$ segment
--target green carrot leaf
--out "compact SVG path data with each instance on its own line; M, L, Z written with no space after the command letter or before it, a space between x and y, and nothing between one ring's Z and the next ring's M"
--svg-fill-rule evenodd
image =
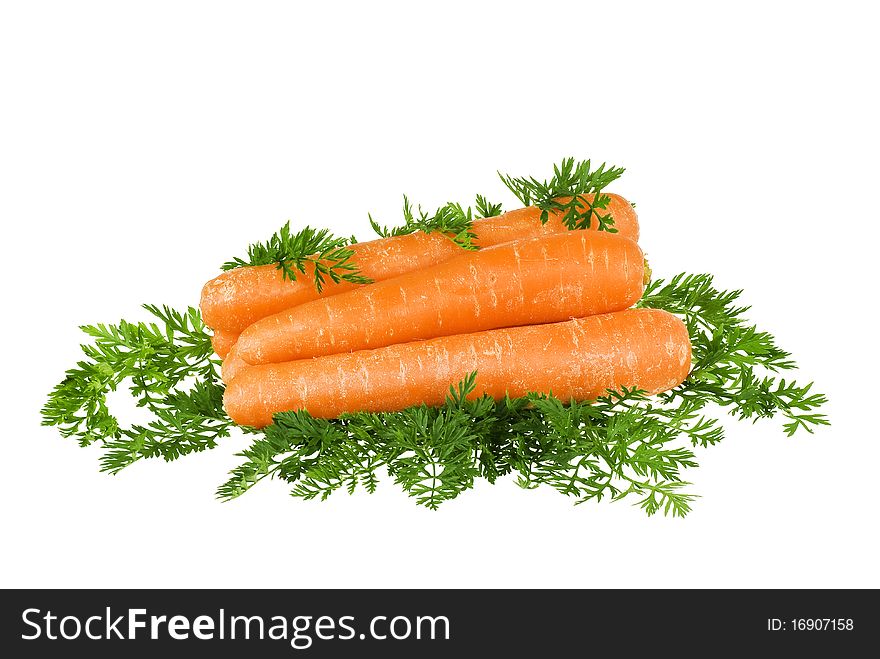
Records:
M371 280L361 275L353 260L354 253L349 247L355 240L347 237L335 237L326 229L314 229L308 226L296 233L292 233L288 222L265 242L249 245L247 257L234 259L225 263L221 267L224 271L247 266L275 265L282 273L283 278L295 281L299 275L307 275L310 266L315 287L321 293L328 280L337 283L343 281L360 284L370 283Z
M198 310L193 308L181 313L165 306L145 305L145 309L159 322L123 322L113 325L100 324L81 328L94 341L81 347L86 358L67 372L64 378L52 391L42 410L43 425L57 426L62 436L75 438L83 447L97 442L105 450L100 469L113 473L143 458L160 457L167 460L215 447L219 439L227 437L233 424L222 410L223 387L220 382L210 337L202 323ZM123 426L108 406L108 394L125 384L137 405L151 412L152 420L145 425Z
M602 192L608 185L619 178L626 169L609 166L604 163L593 170L590 159L576 162L573 158L566 158L553 168L553 177L543 180L532 177L515 177L498 172L501 182L526 206L536 206L541 209L541 221L546 223L551 212L560 215L563 224L570 229L590 229L595 225L598 230L615 232L613 216L607 211L611 198ZM592 200L588 200L584 195L592 195Z

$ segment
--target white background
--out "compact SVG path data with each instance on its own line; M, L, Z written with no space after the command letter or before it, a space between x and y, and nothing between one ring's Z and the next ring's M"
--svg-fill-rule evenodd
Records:
M5 3L0 11L0 205L3 281L0 586L507 587L878 587L876 329L878 121L876 65L880 57L870 3L740 2L729 12L708 3L440 2L433 9L386 3ZM264 239L287 219L368 237L367 211L389 223L398 221L401 192L430 206L483 193L515 207L493 172L543 175L566 154L628 167L614 190L637 202L645 249L657 274L711 271L723 287L743 287L753 318L799 359L801 378L830 395L831 429L786 440L780 422L734 423L722 445L697 452L701 466L687 474L700 498L688 519L650 518L626 503L575 506L554 491L522 491L511 481L479 486L435 512L419 508L386 479L376 496L336 494L326 503L294 501L280 482L263 483L238 501L221 505L213 495L245 441L233 437L216 450L170 463L143 461L115 477L97 473L98 449L83 449L38 422L45 395L78 356L79 324L142 318L140 303L196 304L201 285L251 241Z

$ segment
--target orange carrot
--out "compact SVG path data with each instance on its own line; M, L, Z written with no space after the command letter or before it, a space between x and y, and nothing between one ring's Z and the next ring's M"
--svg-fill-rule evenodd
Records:
M541 209L531 206L506 212L499 216L474 221L473 226L477 239L473 242L482 247L486 247L537 236L564 232L570 230L562 223L560 213L550 212L547 223L541 224ZM629 238L637 242L640 235L640 229L636 212L631 203L619 195L608 194L609 199L608 208L601 213L610 213L614 220L614 227L617 235ZM595 195L589 194L581 197L587 203L591 203ZM572 197L562 197L557 200L566 204ZM597 230L597 221L591 222L591 231Z
M200 305L204 322L208 327L238 333L259 319L309 301L351 290L359 285L343 281L335 284L328 280L322 295L318 293L313 282L313 266L308 264L306 273L293 282L282 278L281 272L273 265L238 268L226 272L207 283L203 288ZM374 281L380 281L436 264L459 255L462 249L444 235L417 233L380 239L352 245L353 261L362 275ZM476 220L473 224L476 245L487 247L520 239L568 231L557 214L551 213L546 225L540 222L541 211L534 206L509 212L497 217ZM637 240L639 235L638 218L630 203L620 196L611 194L607 211L613 216L618 235ZM584 194L584 199L590 202L594 196Z
M211 340L215 353L222 359L226 358L226 357L238 339L238 333L221 330L213 330Z
M239 356L248 364L264 364L379 347L409 341L511 326L556 322L575 317L622 310L637 302L643 291L644 259L636 242L606 232L568 231L468 252L437 265L340 294L307 303L256 322L241 334L235 348Z
M332 355L321 358L245 367L226 389L223 406L237 424L260 427L270 424L274 413L304 409L316 417L333 418L347 412L365 411L372 412L394 411L418 404L441 405L450 386L476 370L476 388L472 396L487 394L498 400L506 394L516 398L531 392L552 393L563 400L592 400L609 390L633 386L651 393L667 390L683 382L689 370L691 353L687 327L675 316L659 309L632 309L610 314L593 316L547 325L534 325L457 335L358 352Z
M222 363L221 374L221 379L225 384L229 384L242 369L250 365L239 356L236 346L233 346Z

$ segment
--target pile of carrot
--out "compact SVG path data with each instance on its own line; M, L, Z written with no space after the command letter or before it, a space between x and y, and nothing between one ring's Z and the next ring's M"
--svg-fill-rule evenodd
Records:
M569 230L552 211L544 224L539 209L531 206L473 222L475 251L465 250L443 234L417 232L352 245L354 265L373 283L328 282L319 294L309 272L292 282L273 266L242 267L226 272L205 284L200 307L205 324L213 330L213 346L223 361L226 412L237 424L258 427L270 424L274 413L302 409L317 417L332 418L351 411L396 411L417 404L440 405L452 385L476 370L475 396L522 396L530 392L552 393L563 400L589 400L625 386L655 393L678 386L689 373L691 350L687 328L677 317L660 310L630 308L642 297L645 281L644 255L638 245L639 225L633 206L616 194L607 205L617 231Z

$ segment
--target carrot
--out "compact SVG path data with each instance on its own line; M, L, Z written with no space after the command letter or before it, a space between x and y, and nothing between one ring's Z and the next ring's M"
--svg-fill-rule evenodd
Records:
M551 212L546 223L541 224L541 209L531 206L506 212L499 216L477 220L473 224L474 232L477 236L476 244L482 248L527 238L565 232L570 230L562 223L560 214ZM637 214L631 203L619 195L607 194L610 199L607 209L603 213L610 213L614 219L614 227L617 235L629 238L637 242L640 234ZM590 194L581 196L588 203L592 202L594 195ZM566 204L572 197L562 197L557 200ZM589 230L598 230L595 221Z
M635 387L654 394L675 387L685 379L690 367L691 352L688 331L682 320L664 310L632 309L616 313L593 316L547 325L533 325L457 335L351 353L343 353L312 359L245 367L226 389L223 406L237 424L258 427L270 424L274 413L305 409L314 417L333 418L347 412L377 412L394 411L418 404L441 405L450 386L476 370L476 387L471 397L486 394L494 398L523 396L530 392L552 393L563 400L592 400L612 389Z
M642 252L634 241L604 232L570 231L511 243L462 254L444 263L320 300L313 301L263 319L243 331L236 345L238 354L248 364L272 363L385 346L409 341L511 326L555 322L577 317L622 310L642 297L644 264Z
M240 356L236 347L234 346L223 361L221 371L221 379L225 384L229 384L242 369L250 366Z
M295 281L286 280L274 265L238 268L227 271L203 286L200 305L204 322L209 327L237 333L262 318L312 300L348 291L359 286L349 282L327 283L322 294L318 293L313 283L313 265L306 265L307 272ZM362 275L374 281L380 281L436 264L459 255L462 249L442 234L417 232L352 245L353 261ZM568 231L558 215L551 213L545 225L540 222L541 211L534 206L508 212L497 217L476 220L473 224L476 245L487 247L519 239ZM612 214L619 235L637 240L639 235L638 220L634 209L623 197L611 194L607 212ZM590 202L594 195L583 195Z
M213 330L211 340L215 353L222 359L226 358L226 357L238 339L238 333L221 330Z

